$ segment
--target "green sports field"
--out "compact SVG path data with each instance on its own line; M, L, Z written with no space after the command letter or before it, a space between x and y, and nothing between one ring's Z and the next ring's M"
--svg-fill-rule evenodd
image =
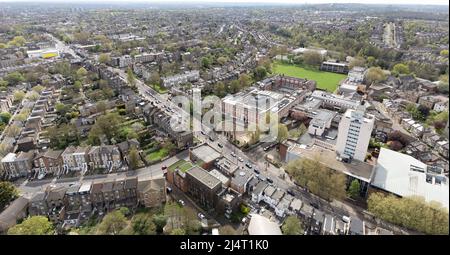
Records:
M340 81L346 78L347 76L343 74L339 74L328 72L321 71L314 68L302 67L294 65L281 63L275 63L273 67L273 72L277 74L283 74L289 76L300 78L306 78L309 80L315 80L317 83L317 88L326 90L330 92L334 92L338 86Z

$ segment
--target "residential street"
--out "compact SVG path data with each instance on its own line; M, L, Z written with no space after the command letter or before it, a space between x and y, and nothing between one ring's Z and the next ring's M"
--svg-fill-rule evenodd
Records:
M91 181L110 180L119 179L121 178L138 176L140 178L145 178L161 176L163 175L162 166L169 166L174 163L181 159L188 159L188 151L186 150L159 163L154 165L138 169L139 170L125 172L108 174L102 175L90 175L78 177L69 177L57 179L56 178L43 180L38 180L30 182L26 181L22 182L18 187L20 192L26 197L30 197L36 192L45 190L48 185L59 185L68 186L72 184L87 182Z

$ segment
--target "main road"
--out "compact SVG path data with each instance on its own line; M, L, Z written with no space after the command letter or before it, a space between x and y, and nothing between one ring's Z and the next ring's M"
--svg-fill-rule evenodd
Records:
M334 207L309 193L298 188L290 179L280 178L281 170L271 165L267 165L262 158L253 158L242 151L222 136L218 136L217 140L211 142L208 135L203 135L200 130L193 133L197 138L204 141L214 148L240 167L246 167L244 163L249 162L260 170L260 178L265 181L268 176L272 180L274 185L279 188L286 190L290 189L294 192L296 197L300 198L305 203L312 203L320 205L320 210L334 215L340 217L343 215L349 215L349 213ZM162 165L168 166L174 163L180 159L187 159L189 154L185 151L158 164L143 168L133 171L100 175L84 176L68 178L41 180L31 182L25 181L19 185L19 191L28 198L37 192L45 190L48 185L63 185L67 186L78 183L83 183L98 180L112 180L122 178L129 176L137 176L143 178L154 176L163 176ZM176 115L186 117L190 117L188 113L147 85L139 79L135 79L138 92L142 97L152 102L170 115ZM70 54L77 59L81 59L71 48L53 36L50 35L56 42L58 49ZM127 75L124 70L112 67L108 67L126 81ZM210 128L203 124L201 125L203 132L208 134L211 132ZM237 160L239 157L243 159L243 163ZM235 157L231 156L232 152L237 156ZM190 118L182 118L185 120Z
M246 167L245 163L249 162L260 170L259 179L266 180L268 176L273 182L273 186L285 190L291 190L297 198L298 198L304 203L313 204L318 206L319 210L332 215L338 218L345 216L361 217L362 208L357 208L357 210L348 210L349 207L338 201L330 203L300 188L292 182L289 178L281 178L281 174L284 174L283 170L265 162L264 158L256 158L251 155L243 152L224 137L220 135L213 141L210 140L208 135L212 130L202 123L201 125L204 136L201 131L194 132L195 137L201 141L205 142L218 151L224 156L242 168ZM144 98L154 103L167 112L171 108L175 112L168 112L170 114L177 113L189 118L189 113L187 113L176 105L140 80L136 78L136 84L139 94ZM115 72L119 74L126 81L127 75L122 69L109 67ZM243 159L243 163L238 160L239 157ZM236 157L231 156L233 151Z
M218 151L224 156L241 167L246 167L244 163L248 162L260 170L260 179L264 180L268 177L272 180L274 185L279 188L285 190L290 189L294 194L298 198L304 203L316 204L324 212L339 218L344 215L361 217L358 213L363 209L353 210L349 210L343 209L343 204L339 202L329 203L301 189L297 186L288 178L280 178L282 170L271 165L267 165L263 158L255 158L255 155L247 154L243 152L224 137L219 135L216 141L211 141L207 135L203 135L201 131L196 131L194 134L196 138L207 143ZM24 182L19 188L22 193L28 195L33 194L39 190L43 190L49 185L67 185L102 179L107 180L111 180L128 176L137 176L141 177L162 176L163 173L161 169L163 165L168 166L174 163L180 159L187 159L189 154L185 151L158 164L134 171L104 175L86 176L82 177L35 181L31 183ZM190 114L182 109L172 102L147 85L139 79L135 79L138 92L142 97L157 105L163 110L170 115L175 115L186 117L184 120L189 120ZM52 36L53 39L57 41L58 46L75 57L79 58L73 50L62 42ZM107 67L114 72L120 75L121 79L127 80L127 75L124 70L111 67ZM203 124L201 124L202 131L206 134L211 132L210 128ZM243 159L243 163L238 160L239 157ZM233 151L235 157L231 156Z

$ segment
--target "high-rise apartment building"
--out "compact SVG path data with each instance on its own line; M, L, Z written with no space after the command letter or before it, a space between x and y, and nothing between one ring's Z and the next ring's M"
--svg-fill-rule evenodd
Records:
M359 106L356 110L348 109L342 118L339 124L337 141L336 148L336 152L343 158L355 159L360 161L364 161L369 143L374 124L374 116L372 115L365 114L365 110L364 106Z

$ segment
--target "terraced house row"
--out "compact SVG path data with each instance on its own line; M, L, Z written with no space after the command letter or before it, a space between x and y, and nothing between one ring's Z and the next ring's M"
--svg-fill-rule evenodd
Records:
M127 155L131 148L139 148L139 143L135 140L129 140L116 145L86 146L70 146L63 150L54 150L50 149L42 152L38 152L33 150L27 152L9 153L1 160L4 173L0 173L11 178L23 176L37 175L38 178L41 178L48 174L55 176L60 176L68 173L72 171L78 171L85 175L88 171L101 170L109 172L116 171L126 171L128 167Z
M130 177L119 179L108 179L90 182L85 182L67 187L63 186L58 187L54 186L48 186L46 190L35 194L29 201L28 208L28 214L32 216L37 215L43 215L48 217L53 222L57 224L61 227L77 226L94 214L103 215L115 209L122 207L133 209L139 206L146 207L156 207L162 205L166 200L166 191L165 180L163 177L153 178Z

